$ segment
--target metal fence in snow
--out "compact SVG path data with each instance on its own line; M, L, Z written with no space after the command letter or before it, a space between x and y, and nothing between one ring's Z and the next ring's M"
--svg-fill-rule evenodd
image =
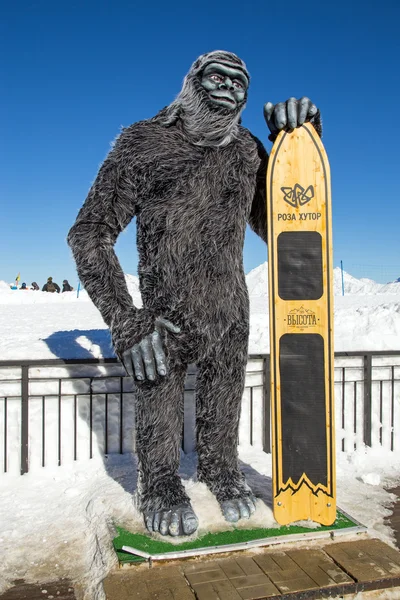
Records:
M106 454L132 452L135 442L134 394L131 380L126 377L115 359L93 360L57 360L32 361L0 361L0 473L22 474L46 466L55 466ZM364 444L371 447L381 446L391 451L400 451L400 352L355 352L335 354L335 394L337 451L351 452ZM239 437L241 444L249 444L269 453L270 446L269 355L249 356L246 377L246 387L243 395ZM191 365L186 378L184 401L185 405L182 444L184 452L195 451L195 395L196 369Z

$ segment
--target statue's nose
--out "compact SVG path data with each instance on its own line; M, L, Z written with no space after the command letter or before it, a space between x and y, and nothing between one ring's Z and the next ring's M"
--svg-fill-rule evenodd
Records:
M220 83L220 88L232 90L234 90L233 84L232 80L228 77L226 77L224 81Z

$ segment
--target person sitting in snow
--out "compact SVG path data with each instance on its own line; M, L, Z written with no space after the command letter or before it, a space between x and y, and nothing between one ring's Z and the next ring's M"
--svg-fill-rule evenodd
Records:
M23 283L22 284L20 289L23 290L28 290L28 289L25 282Z
M37 283L37 281L36 283L35 281L31 283L31 289L35 291L40 291L40 289Z
M69 284L68 280L64 279L63 282L63 287L62 292L68 292L73 291L74 288Z
M57 283L53 282L52 277L49 277L46 284L43 286L42 291L54 293L55 292L60 293L60 288Z

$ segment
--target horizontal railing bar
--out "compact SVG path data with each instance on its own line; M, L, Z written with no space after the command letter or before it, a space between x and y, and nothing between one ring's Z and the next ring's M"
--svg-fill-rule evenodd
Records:
M104 375L94 376L96 375L91 376L87 375L75 376L68 377L70 376L61 377L55 374L54 377L30 377L30 382L43 382L47 381L51 382L57 380L66 381L79 380L83 380L87 379L90 380L94 379L97 381L114 379L118 379L122 377L128 377L124 375ZM21 379L15 379L11 380L0 380L0 385L3 383L11 383L15 381L19 381Z
M363 356L367 355L372 356L391 356L400 355L400 350L384 350L380 351L350 351L346 352L342 351L335 352L335 357L356 356Z
M118 358L94 358L80 359L76 358L68 359L42 359L34 360L30 359L14 360L0 360L0 367L36 366L34 365L41 366L67 365L74 364L115 364L119 363Z
M397 383L400 382L400 378L378 378L376 379L372 378L372 382L393 382ZM39 380L35 380L29 379L31 383L35 381L45 381L50 384L59 379L56 376L54 379ZM361 378L361 379L346 379L346 383L351 383L356 382L361 383L365 380ZM83 381L89 377L83 376L80 378L76 378L66 379L66 381ZM76 391L71 392L64 392L60 395L67 396L74 395ZM40 393L30 393L29 396L34 397L43 395ZM19 398L21 395L7 395L8 398ZM248 387L258 387L262 388L264 386L261 384L257 384L252 386L245 386ZM192 384L184 388L192 391L194 388ZM333 383L338 384L342 382L342 379L335 379ZM96 394L109 393L114 393L107 390L107 392L100 392L102 391L95 392ZM133 390L124 390L124 393L133 393ZM12 380L17 384L21 381L21 379ZM58 393L50 393L47 395L54 395L58 396ZM91 378L97 381L102 380L99 378ZM80 395L83 395L89 392L81 392ZM4 399L4 396L0 396L0 399ZM261 369L260 371L256 373L262 373ZM109 378L103 378L106 380ZM119 391L115 393L119 393Z
M90 395L90 389L86 392L78 392L74 391L58 393L48 393L44 394L47 397L71 397L75 395L80 397L83 396ZM400 379L395 378L393 379L384 379L381 378L377 379L372 379L372 383L400 383ZM99 396L107 394L120 394L120 390L94 391L93 389L92 394L96 396ZM348 384L363 383L365 379L346 379L344 383ZM6 396L0 396L0 400L11 399L20 399L21 395L8 395ZM29 393L29 399L33 399L42 398L43 393ZM250 385L244 387L248 388L263 388L263 384L258 384L254 385ZM123 390L123 394L130 394L134 393L134 390ZM343 380L339 379L332 382L336 385L342 384ZM192 391L195 389L193 386L185 387L185 390ZM53 380L44 380L50 383L58 380L58 378L54 378ZM20 383L21 379L14 380L16 383ZM83 381L87 377L82 377L79 381ZM262 371L258 372L262 374ZM32 382L31 378L29 381Z
M395 380L389 379L381 379L383 378L376 379L372 378L372 383L386 382L391 383L393 380L396 384L396 382L400 382L400 379L393 379ZM362 383L366 380L362 379L347 379L346 378L345 383L351 384L356 382L357 383ZM342 380L334 380L334 383L337 384L342 383Z
M59 358L55 359L43 359L33 360L29 359L19 360L0 360L0 368L5 367L36 366L57 366L83 364L101 365L104 364L119 364L118 358L109 357L107 358L91 358L79 359L75 358L67 359L63 359ZM400 355L400 348L399 350L363 351L341 351L335 352L335 357L374 356L378 357L383 356L393 356ZM266 358L270 354L248 354L248 360L253 360Z

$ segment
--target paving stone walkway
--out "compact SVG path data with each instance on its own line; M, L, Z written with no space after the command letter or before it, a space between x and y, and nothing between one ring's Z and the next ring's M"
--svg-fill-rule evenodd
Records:
M319 549L289 549L285 551L265 550L253 555L238 553L229 558L192 560L168 565L157 564L150 568L146 565L126 568L111 573L103 583L108 600L306 600L326 598L375 590L398 590L400 600L400 552L378 540L360 539L356 541L329 544Z

